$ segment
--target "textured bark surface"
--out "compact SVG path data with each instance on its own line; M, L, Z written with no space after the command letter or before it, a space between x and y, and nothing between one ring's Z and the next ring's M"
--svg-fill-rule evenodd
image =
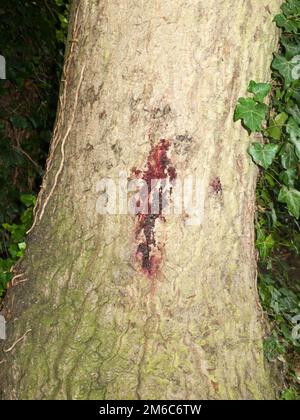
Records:
M0 352L0 385L3 398L108 399L160 398L257 399L272 398L276 395L263 359L261 315L257 300L253 221L254 215L256 170L246 152L250 139L239 123L233 124L233 111L239 95L244 97L249 80L268 81L271 55L276 48L276 29L272 20L282 1L276 0L152 0L101 0L81 0L74 3L69 39L69 45L59 113L47 173L37 210L37 223L29 236L27 253L16 273L24 273L27 280L9 289L3 310L8 322L8 338ZM135 218L129 215L101 216L95 210L97 198L96 183L103 177L117 178L120 170L130 171L133 167L144 169L150 150L163 139L169 139L172 162L180 176L191 174L203 180L205 189L204 220L202 226L187 226L185 216L168 216L165 223L157 224L159 240L163 247L160 274L151 280L143 273L136 258Z

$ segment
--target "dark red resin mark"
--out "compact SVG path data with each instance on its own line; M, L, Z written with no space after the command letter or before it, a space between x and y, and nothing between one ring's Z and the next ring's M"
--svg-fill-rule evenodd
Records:
M222 192L222 185L219 177L215 177L210 183L210 187L211 187L213 193L218 194Z
M153 278L159 273L162 260L162 252L163 254L162 244L157 243L155 235L155 226L158 219L165 223L165 219L162 213L166 202L166 197L162 196L166 193L161 186L158 191L158 208L155 213L151 213L151 200L153 196L151 181L155 179L166 180L172 185L176 178L176 170L172 165L168 153L170 146L170 142L162 138L157 145L152 147L147 160L146 168L144 171L133 169L133 174L138 178L142 179L147 183L148 189L148 214L141 213L137 214L137 222L135 234L136 239L139 241L136 252L137 257L141 265L142 270L148 277ZM168 193L172 194L172 187L170 186Z

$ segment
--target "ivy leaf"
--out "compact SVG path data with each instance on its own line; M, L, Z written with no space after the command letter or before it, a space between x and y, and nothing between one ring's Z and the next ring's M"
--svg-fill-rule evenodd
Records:
M289 61L284 57L279 55L275 55L275 57L272 63L272 68L279 71L278 72L283 76L285 83L285 87L288 87L294 79L293 75L292 75L294 67L295 67L295 63Z
M234 122L241 119L246 127L252 132L261 131L261 125L266 116L267 111L268 109L266 105L261 103L257 103L257 102L250 98L239 98L239 100L235 110L234 117Z
M295 147L296 154L299 160L300 158L300 128L294 119L294 118L291 117L288 121L287 126L287 132L290 136L290 140L291 142Z
M284 169L288 169L296 166L298 162L298 161L297 157L295 153L295 149L293 145L289 143L287 143L281 155L281 163Z
M291 0L281 5L281 9L286 17L288 17L296 14L300 14L300 5L299 0Z
M265 259L274 246L275 244L274 240L271 234L270 234L266 237L261 229L257 229L257 233L256 246L259 252L259 254L262 260L266 260Z
M285 123L288 118L288 115L284 112L283 112L279 114L274 118L270 119L270 124L267 130L268 135L272 138L276 140L280 140L282 131L282 127Z
M300 54L300 44L296 43L295 41L291 42L288 37L282 36L281 38L281 42L285 49L285 56L287 59L288 60L292 59L294 56Z
M26 248L26 243L24 242L20 242L22 243L18 243L18 246L20 250L25 250Z
M271 89L271 85L267 83L256 83L256 82L252 80L249 85L248 90L248 92L255 94L253 99L258 102L263 102L264 98L270 93Z
M261 166L265 169L267 169L272 163L276 155L279 146L274 144L265 144L257 143L258 142L251 144L248 150L249 153L253 159L255 163L259 164Z
M292 105L294 106L287 107L287 111L294 119L296 121L299 126L300 122L300 112L299 108L297 104Z
M22 243L18 243L19 252L18 250L17 255L17 257L23 257L24 255L24 254L26 247L26 243L24 242L20 242Z
M284 171L283 171L279 174L279 178L285 185L289 187L293 187L294 185L294 183L297 178L297 172L295 168L290 168Z
M300 105L300 80L299 80L293 83L293 93L292 98L295 99L295 100L299 107Z
M299 23L295 21L288 19L282 14L278 14L280 15L276 15L274 19L276 23L280 28L284 28L285 32L296 33L297 33L299 27Z
M36 200L36 197L32 194L22 194L20 197L20 201L27 207L29 207L35 204Z
M276 116L275 119L276 124L280 126L284 125L288 118L288 115L284 112L282 112Z
M275 181L274 178L266 173L264 175L266 180L267 180L268 183L271 187L272 189L275 185Z
M286 203L290 214L296 218L298 219L300 214L300 192L297 190L293 188L288 188L284 185L279 192L278 201L283 202L281 203Z

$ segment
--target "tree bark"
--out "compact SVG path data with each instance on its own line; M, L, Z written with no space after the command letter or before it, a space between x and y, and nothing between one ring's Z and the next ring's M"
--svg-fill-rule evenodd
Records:
M78 0L73 4L59 109L45 177L37 205L35 225L28 237L26 256L14 270L19 276L7 293L2 312L7 320L7 339L1 350L0 381L2 399L266 399L275 397L276 390L264 360L262 346L263 329L256 284L256 256L254 246L254 224L256 169L247 154L250 138L239 123L233 124L233 111L239 96L245 96L249 80L265 81L269 80L272 51L276 50L277 33L273 19L281 0L176 0L154 1ZM190 174L203 181L205 195L203 224L191 227L187 222L189 215L170 215L155 221L156 241L150 248L159 261L149 269L150 256L143 261L138 249L145 229L137 227L138 218L130 215L101 215L96 212L97 182L103 177L117 179L120 171L127 171L130 177L140 169L145 176L151 156L162 144L166 144L168 158L177 174L184 178Z

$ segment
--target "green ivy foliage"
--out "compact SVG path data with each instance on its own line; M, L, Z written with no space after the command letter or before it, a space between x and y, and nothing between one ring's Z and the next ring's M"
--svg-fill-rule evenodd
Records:
M300 284L299 280L300 264L299 258L300 246L300 129L300 0L288 0L281 6L282 13L275 17L275 22L281 29L280 50L274 57L271 65L272 71L272 84L250 82L248 92L253 96L239 99L234 115L234 121L240 120L249 133L258 132L262 133L262 142L251 142L248 151L252 159L261 168L257 189L256 237L256 244L259 254L259 293L263 307L269 317L272 331L265 341L265 355L269 361L279 361L286 375L288 386L283 390L282 399L300 399L300 339L295 332L300 321L297 317L300 313Z
M58 98L59 81L62 68L69 10L69 1L63 0L22 1L16 0L0 0L0 24L1 28L0 53L6 59L6 80L0 79L0 266L0 300L4 293L7 284L12 278L11 268L19 258L23 256L26 247L25 242L26 231L30 228L35 197L40 186L55 118Z
M21 203L27 208L22 212L18 223L4 223L0 229L1 243L0 251L2 256L0 259L0 297L2 297L6 289L8 282L12 279L13 275L11 269L18 259L23 256L26 248L25 237L32 223L33 208L36 200L35 195L31 194L23 194L20 198Z
M0 47L0 54L6 58L6 80L0 79L0 224L12 221L17 218L24 209L19 198L21 193L30 193L38 190L42 177L57 106L59 81L63 59L68 11L68 5L65 1L53 0L33 1L1 0L0 7L0 24L1 28Z

